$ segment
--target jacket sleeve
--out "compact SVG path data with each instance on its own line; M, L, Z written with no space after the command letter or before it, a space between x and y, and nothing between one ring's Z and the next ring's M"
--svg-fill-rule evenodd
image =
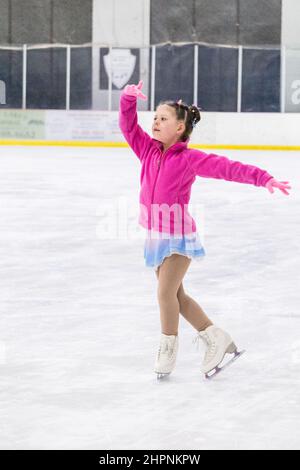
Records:
M231 160L226 157L213 154L207 154L197 150L191 149L187 156L188 163L194 174L203 177L220 179L259 186L265 186L268 180L269 180L273 177L266 171L255 166Z
M152 140L150 136L139 126L137 119L137 97L127 95L123 93L120 98L119 117L119 126L126 140L132 149L141 161L143 161L147 147L151 144Z

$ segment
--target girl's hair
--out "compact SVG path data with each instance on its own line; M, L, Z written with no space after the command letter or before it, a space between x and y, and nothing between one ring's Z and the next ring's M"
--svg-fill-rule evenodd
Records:
M161 101L158 105L167 105L173 108L176 114L177 120L182 120L185 125L185 130L181 136L180 140L185 141L189 138L196 124L200 121L201 117L200 112L201 109L194 105L189 106L181 100L177 101L178 102L168 100L166 101Z

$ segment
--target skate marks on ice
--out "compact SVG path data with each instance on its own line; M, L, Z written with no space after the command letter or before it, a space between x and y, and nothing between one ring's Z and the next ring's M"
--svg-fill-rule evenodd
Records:
M243 349L245 350L237 351L237 349L234 353L234 356L230 359L222 366L217 366L213 369L207 373L205 374L205 378L208 379L212 379L226 368L229 366L241 356L247 350Z

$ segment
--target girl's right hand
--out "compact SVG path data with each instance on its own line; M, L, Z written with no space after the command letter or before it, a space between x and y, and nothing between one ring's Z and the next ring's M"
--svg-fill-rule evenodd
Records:
M143 85L143 81L141 79L137 86L133 84L131 85L126 85L123 91L126 94L132 96L134 96L143 100L147 100L147 96L144 95L141 91L141 89Z

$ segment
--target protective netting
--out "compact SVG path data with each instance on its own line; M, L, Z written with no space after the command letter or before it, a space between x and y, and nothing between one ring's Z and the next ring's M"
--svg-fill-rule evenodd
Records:
M150 44L157 44L169 41L173 43L180 41L185 42L204 42L212 44L241 45L281 45L281 18L282 4L281 0L176 0L169 1L165 0L151 0L151 31Z
M182 99L188 103L198 104L204 111L247 112L277 112L281 111L300 112L300 49L272 46L265 47L253 46L234 46L200 43L161 44L154 46L139 48L114 48L103 45L89 43L75 46L62 44L10 47L0 45L0 108L55 109L82 109L117 110L121 91L127 83L137 83L140 79L144 79L144 90L148 97L148 102L139 103L140 110L153 110L160 100L169 99Z

